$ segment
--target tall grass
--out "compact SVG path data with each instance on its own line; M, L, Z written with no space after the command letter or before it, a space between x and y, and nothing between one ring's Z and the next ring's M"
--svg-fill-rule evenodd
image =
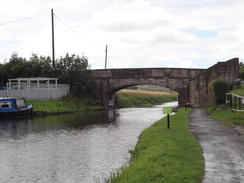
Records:
M161 104L167 102L176 101L178 100L178 96L176 94L168 95L149 95L141 93L126 93L122 92L124 93L119 93L116 98L116 105L119 107L133 107L137 106L150 105L148 104L154 105Z
M116 172L113 173L109 179L107 179L107 183L179 183L195 183L200 182L204 173L204 163L202 154L202 150L191 133L188 128L188 121L187 116L190 110L186 111L187 110L180 109L176 115L171 116L171 129L167 129L166 124L166 118L164 118L143 131L139 138L139 141L134 150L130 151L131 157L129 164Z

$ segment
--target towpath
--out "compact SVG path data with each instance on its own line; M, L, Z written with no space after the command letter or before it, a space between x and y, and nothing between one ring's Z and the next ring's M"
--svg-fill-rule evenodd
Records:
M203 154L205 163L205 174L202 183L244 183L244 140L235 132L231 129L225 126L221 123L209 117L207 111L203 109L193 109L189 116L190 124L190 128L192 132L201 146L203 150Z

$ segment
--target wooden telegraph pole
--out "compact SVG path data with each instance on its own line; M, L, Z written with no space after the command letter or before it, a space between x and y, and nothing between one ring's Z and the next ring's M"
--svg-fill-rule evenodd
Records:
M55 76L55 53L54 38L54 19L53 14L54 16L53 9L51 9L51 16L52 30L52 64L53 68L52 69L52 74L54 78Z
M106 45L105 54L105 70L107 67L107 55L108 45Z

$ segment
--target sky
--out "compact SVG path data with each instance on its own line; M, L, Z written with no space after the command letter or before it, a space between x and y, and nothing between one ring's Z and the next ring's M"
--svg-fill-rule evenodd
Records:
M243 11L244 7L244 0L0 0L0 64L8 61L12 54L16 52L21 57L29 59L33 53L39 56L52 56L51 9L53 9L54 15L54 24L55 54L56 60L68 53L87 57L92 69L104 69L105 65L105 50L107 44L107 68L145 68L166 67L189 68L208 68L220 61L225 61L237 57L243 62L244 56L244 15Z

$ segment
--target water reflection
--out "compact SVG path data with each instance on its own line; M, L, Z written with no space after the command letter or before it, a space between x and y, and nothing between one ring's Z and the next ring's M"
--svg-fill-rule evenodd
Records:
M162 117L162 106L154 108L136 108L102 111L88 112L73 114L50 116L43 118L26 119L16 120L0 120L0 182L13 182L24 183L29 182L46 183L65 182L94 183L94 177L102 181L103 176L107 176L112 169L118 168L124 164L129 155L128 151L134 148L138 137L142 130L150 125Z
M10 120L4 119L6 120L0 120L0 137L1 139L8 138L18 139L19 138L22 136L24 136L28 133L32 131L32 123L33 123L31 119L8 119Z
M59 115L48 116L44 118L24 119L8 119L0 120L0 137L2 138L6 137L7 138L11 137L17 139L15 138L20 138L25 135L32 132L39 132L47 130L70 129L80 129L89 128L94 125L103 125L114 124L116 121L116 116L115 109L111 109L107 111L82 112L82 113L71 114Z

